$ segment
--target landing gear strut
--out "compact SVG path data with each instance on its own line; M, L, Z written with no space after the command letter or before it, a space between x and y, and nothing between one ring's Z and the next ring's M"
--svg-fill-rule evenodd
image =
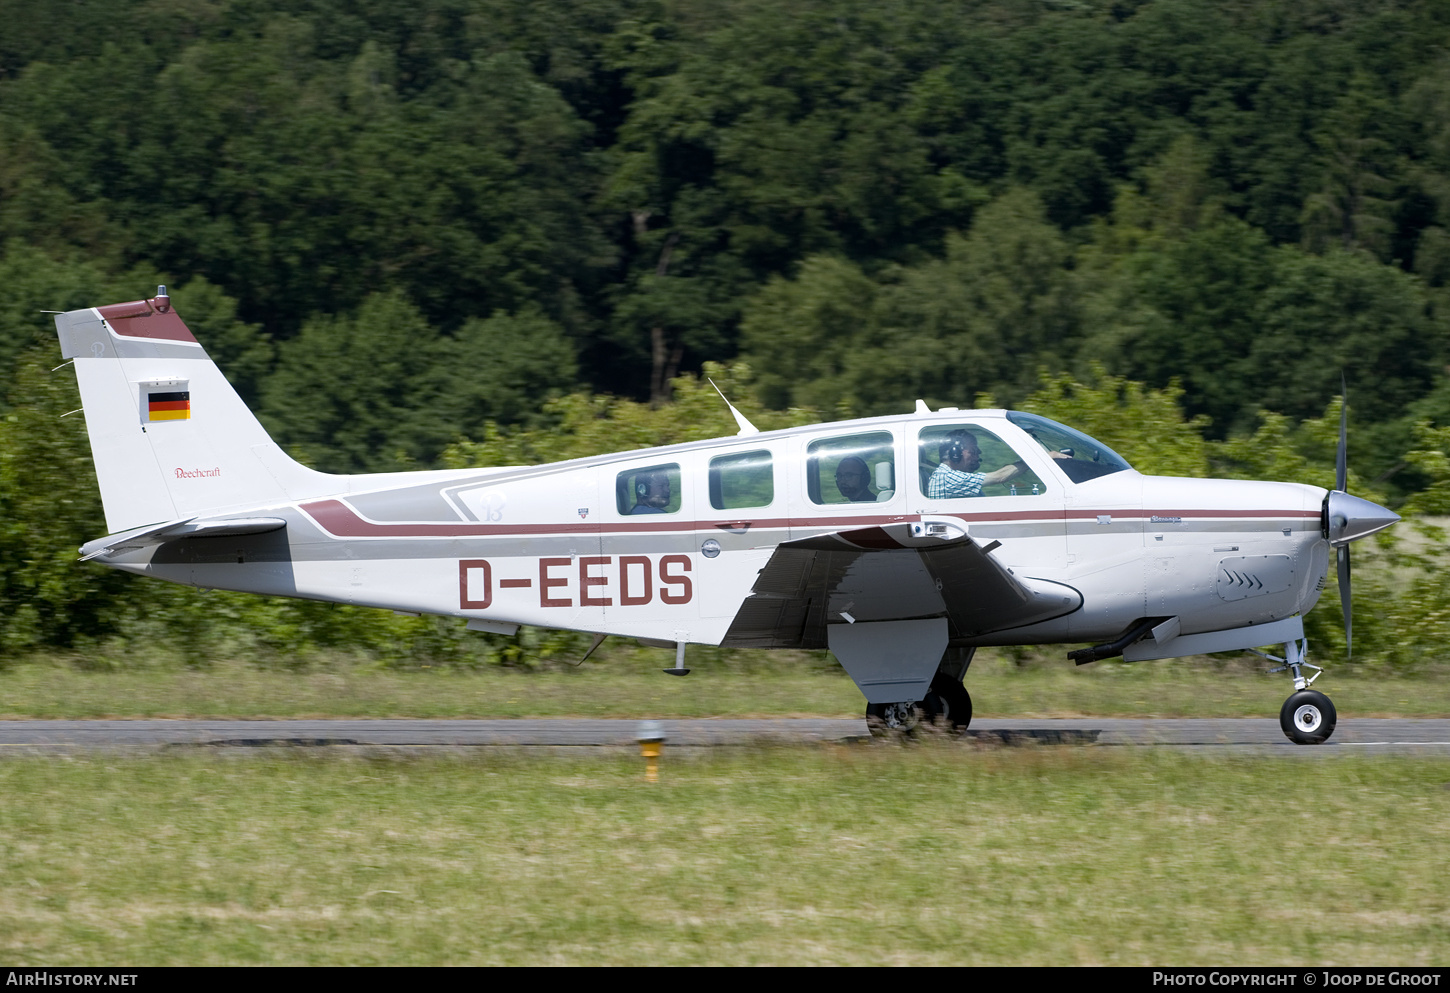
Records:
M1260 652L1255 652L1265 658L1284 664L1268 672L1292 671L1295 691L1284 703L1280 712L1281 729L1290 740L1297 744L1321 744L1331 736L1337 724L1337 711L1328 696L1309 688L1324 670L1305 661L1306 641L1292 641L1285 644L1285 657L1281 658ZM1315 670L1315 674L1307 679L1301 674L1304 668Z

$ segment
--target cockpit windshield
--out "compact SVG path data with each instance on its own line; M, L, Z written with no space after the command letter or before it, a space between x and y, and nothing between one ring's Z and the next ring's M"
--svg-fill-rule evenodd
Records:
M1021 428L1048 451L1068 456L1054 459L1054 464L1076 483L1132 468L1125 460L1106 446L1082 433L1045 417L1024 412L1008 411L1007 416L1010 422Z

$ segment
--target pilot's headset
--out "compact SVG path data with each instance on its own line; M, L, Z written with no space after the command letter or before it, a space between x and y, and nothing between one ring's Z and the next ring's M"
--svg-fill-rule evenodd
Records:
M645 504L652 492L657 486L665 488L668 484L668 477L662 473L657 472L643 473L636 478L634 486L637 504Z
M939 450L940 459L944 462L953 462L961 459L964 452L963 440L959 437L953 437L943 442Z

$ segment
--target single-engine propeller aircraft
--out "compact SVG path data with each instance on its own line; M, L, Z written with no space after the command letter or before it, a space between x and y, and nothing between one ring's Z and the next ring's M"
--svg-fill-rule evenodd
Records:
M1295 688L1279 715L1286 736L1302 744L1326 741L1336 725L1335 707L1311 685L1302 620L1321 595L1334 549L1347 629L1350 620L1349 543L1395 523L1396 513L1347 493L1343 420L1335 491L1296 483L1185 479L1142 475L1106 446L1071 428L1027 412L943 408L776 431L759 433L732 405L738 436L535 466L352 475L329 475L297 464L275 444L174 310L163 285L152 298L56 315L63 355L74 360L109 533L81 547L82 560L198 587L299 597L464 618L471 629L508 634L532 624L634 638L676 647L674 673L683 675L686 644L831 650L863 693L873 730L903 728L924 717L966 727L972 706L962 679L978 646L1088 642L1068 655L1080 664L1114 657L1147 660L1280 645Z

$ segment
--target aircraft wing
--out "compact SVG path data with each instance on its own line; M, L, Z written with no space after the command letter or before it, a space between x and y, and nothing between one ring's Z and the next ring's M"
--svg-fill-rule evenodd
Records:
M961 520L924 518L922 522L838 531L780 544L764 567L726 634L724 644L745 647L826 648L828 624L946 617L949 623L949 639L965 639L1047 620L1076 611L1083 601L1077 590L1059 583L1016 575L993 555L998 543L981 545L968 536Z

